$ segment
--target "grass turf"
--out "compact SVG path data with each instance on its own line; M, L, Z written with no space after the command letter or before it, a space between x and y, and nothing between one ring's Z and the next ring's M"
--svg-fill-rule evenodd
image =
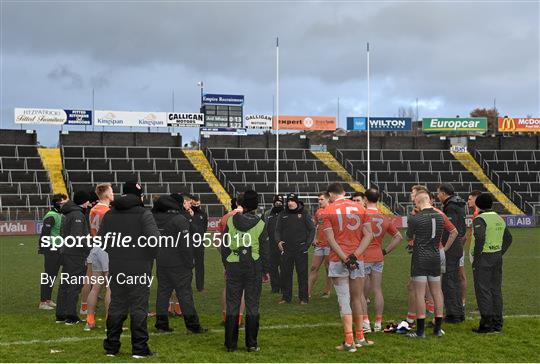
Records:
M334 348L343 339L335 294L329 299L320 298L323 281L319 279L310 304L305 306L295 303L288 305L277 305L279 295L271 294L269 285L264 285L261 301L261 328L258 341L263 351L257 353L247 353L243 350L233 353L225 353L223 345L223 329L220 323L221 316L220 297L224 283L221 263L215 249L206 249L206 293L195 292L196 305L203 325L211 329L205 336L186 335L182 318L172 318L171 323L175 330L172 334L156 334L153 329L154 320L149 318L150 347L159 353L157 357L147 359L153 362L357 362L389 361L402 362L540 362L540 336L538 329L540 322L540 295L539 291L540 261L540 228L532 229L513 229L514 243L505 257L503 283L505 323L503 334L482 336L471 333L471 329L477 325L476 305L473 292L470 264L466 263L469 286L466 322L458 325L443 325L447 335L440 339L429 337L425 340L413 340L397 334L372 333L367 337L376 342L375 346L361 349L356 353L337 352ZM0 237L0 361L7 362L55 361L60 362L120 362L132 361L128 330L123 334L121 354L114 358L105 357L102 347L104 321L97 322L101 329L90 332L83 332L83 325L69 326L54 323L54 311L41 311L37 309L39 298L39 277L42 267L42 257L36 254L36 237ZM383 284L385 299L384 321L404 318L406 310L406 283L408 279L410 258L402 246L386 258ZM150 304L154 307L156 282L154 282ZM238 346L242 348L243 336L241 332Z

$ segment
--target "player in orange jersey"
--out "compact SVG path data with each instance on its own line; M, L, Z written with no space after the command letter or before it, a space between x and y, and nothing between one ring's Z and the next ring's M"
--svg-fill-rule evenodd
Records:
M321 192L318 197L319 207L314 216L315 224L317 232L315 238L314 247L315 247L310 271L308 279L308 293L311 298L313 288L318 278L318 272L324 261L326 271L328 274L328 256L330 251L325 234L322 228L324 220L324 209L329 205L329 195L325 192ZM326 278L324 291L322 297L325 298L329 298L332 284L330 276Z
M382 328L382 316L384 305L384 299L382 291L382 278L384 263L384 255L391 251L401 242L403 238L401 234L397 229L390 218L384 215L378 210L377 205L381 195L377 189L371 188L365 192L366 202L366 212L370 217L373 239L364 253L364 272L369 283L364 290L365 297L367 298L370 292L373 292L375 300L375 320L374 331L379 332ZM385 234L391 235L392 239L386 250L382 248L382 242ZM364 332L371 332L369 318L364 318Z
M369 245L373 238L370 222L365 212L365 208L356 202L346 199L343 187L340 183L333 183L327 188L331 203L325 210L323 226L331 251L329 255L329 275L332 279L340 308L344 332L344 342L337 349L350 352L356 352L356 348L373 344L373 342L365 340L362 325L363 317L366 313L362 304L364 284L364 265L361 259L362 255ZM353 322L356 329L356 340L353 334Z
M104 183L96 186L96 193L99 198L99 202L90 210L90 232L92 236L96 236L104 216L110 210L110 204L114 199L112 187L110 183ZM108 276L109 267L109 261L108 254L101 247L93 247L87 259L88 270L93 277ZM103 284L94 283L88 295L87 304L87 317L85 331L89 331L95 328L95 311L99 293ZM107 314L110 301L110 289L107 285L105 299L105 314ZM95 281L98 282L97 278Z

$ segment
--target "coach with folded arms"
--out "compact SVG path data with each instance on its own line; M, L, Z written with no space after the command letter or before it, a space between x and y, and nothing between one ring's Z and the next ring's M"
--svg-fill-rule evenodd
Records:
M105 214L98 234L103 237L108 233L120 233L124 236L131 236L130 246L124 248L118 244L114 246L107 245L106 251L109 255L109 269L111 280L111 300L107 320L107 337L104 341L104 345L107 355L113 356L119 352L121 344L120 339L123 324L129 312L131 319L130 327L131 331L132 355L136 358L143 358L153 355L147 343L149 338L147 328L148 305L150 289L147 284L142 283L130 284L122 284L121 279L117 279L119 274L127 276L151 276L152 262L156 255L158 249L136 244L140 236L159 236L160 234L152 213L144 208L142 187L137 183L128 182L123 185L123 195L116 199L111 210Z
M282 252L281 272L282 286L282 301L279 303L290 303L292 298L293 272L295 267L297 273L300 304L307 304L309 299L308 294L308 250L315 237L316 230L312 219L309 213L304 208L303 203L298 200L298 196L291 192L287 197L285 210L278 214L275 233L275 239L278 243L278 247Z

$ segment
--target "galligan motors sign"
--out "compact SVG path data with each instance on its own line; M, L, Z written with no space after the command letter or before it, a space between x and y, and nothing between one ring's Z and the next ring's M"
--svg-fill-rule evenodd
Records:
M470 118L423 118L422 123L422 130L429 132L479 132L484 133L487 129L487 117L472 117Z
M167 125L170 126L190 127L190 126L194 127L198 127L204 125L204 113L167 113Z

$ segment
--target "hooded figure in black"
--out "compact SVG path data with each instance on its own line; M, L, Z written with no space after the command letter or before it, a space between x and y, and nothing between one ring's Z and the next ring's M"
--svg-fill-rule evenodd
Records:
M225 345L228 351L233 351L237 349L239 322L238 318L242 294L244 293L246 309L245 324L245 343L248 351L259 351L257 340L259 325L259 304L263 278L266 282L268 278L268 241L264 221L256 215L258 204L258 193L251 190L245 192L241 204L244 211L229 218L224 233L229 235L231 239L225 239L221 251L226 273L226 310L225 333Z
M142 200L142 187L137 183L124 183L123 190L124 195L116 199L114 204L110 211L105 214L98 235L103 237L110 233L120 234L124 237L128 236L132 239L128 247L109 242L105 250L109 255L109 274L111 278L111 300L107 320L107 337L104 341L104 348L107 354L115 355L119 352L121 344L120 339L123 324L129 312L131 319L130 327L131 333L132 355L139 357L152 356L148 343L147 319L150 288L147 283L139 282L134 284L122 283L127 276L140 278L151 277L151 269L153 260L157 253L157 248L146 246L138 243L140 237L159 237L160 234L152 213L144 207ZM142 243L147 239L141 239Z
M454 193L454 188L449 184L445 183L438 186L438 197L443 205L443 211L458 231L458 236L450 248L445 254L446 258L446 269L442 276L442 288L444 297L445 315L445 322L450 323L458 323L465 320L465 314L462 300L461 287L459 273L459 267L460 261L463 257L463 248L466 232L466 226L465 219L466 215L465 208L466 202ZM448 238L448 232L444 231L442 238L443 245L446 245Z
M153 215L162 237L170 237L170 243L162 244L159 248L157 259L157 273L158 283L156 309L157 313L155 326L159 331L166 332L174 331L169 327L168 313L169 299L174 289L183 312L183 317L187 329L194 333L201 333L207 331L201 328L198 315L194 304L192 286L193 250L190 244L189 227L189 222L180 212L183 207L181 203L171 196L163 195L155 201L152 211Z
M86 275L86 260L91 248L85 244L77 244L71 247L61 246L60 251L62 270L61 277L65 274L69 274L69 279L76 277L78 282L73 284L61 281L58 291L57 297L56 318L57 322L65 321L66 325L72 325L80 322L77 312L77 307L78 297L83 286L80 279ZM71 237L69 238L85 237L89 235L89 225L85 213L89 200L89 195L84 191L78 191L73 195L73 200L65 203L60 210L63 215L60 231L61 238Z
M275 239L278 243L278 247L282 251L281 262L281 277L282 301L279 303L290 303L292 299L293 273L294 268L296 268L298 281L299 297L300 303L304 304L308 303L308 250L315 237L316 230L311 216L304 208L303 203L299 201L296 194L292 193L287 196L287 202L284 210L278 215L275 232Z
M281 277L280 273L281 253L275 238L275 233L277 218L284 208L284 200L282 195L275 195L273 201L273 207L265 212L264 216L266 225L266 230L268 235L269 241L270 265L269 263L270 271L270 280L272 293L281 293Z
M201 205L200 198L196 196L192 196L191 209L193 213L191 224L192 226L192 232L200 235L201 244L194 246L194 262L196 283L196 287L199 292L204 291L204 280L205 272L204 259L205 255L204 236L207 232L208 226L208 216L205 211L202 210Z

